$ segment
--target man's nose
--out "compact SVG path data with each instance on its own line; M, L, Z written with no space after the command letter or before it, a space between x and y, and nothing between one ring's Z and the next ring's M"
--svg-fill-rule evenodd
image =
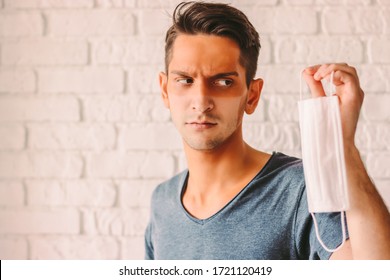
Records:
M210 111L214 108L214 104L213 99L211 96L210 90L206 84L202 83L200 83L194 90L192 101L191 105L193 110L200 113L204 113Z

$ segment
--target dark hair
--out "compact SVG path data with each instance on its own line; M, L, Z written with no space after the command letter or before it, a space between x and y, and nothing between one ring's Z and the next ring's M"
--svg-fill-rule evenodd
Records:
M165 44L165 67L168 72L168 66L172 57L172 49L174 41L180 33L185 34L206 34L227 37L235 41L238 45L240 49L240 64L246 69L246 82L248 86L256 74L257 64L260 48L260 42L258 33L243 12L226 4L197 2L194 1L190 2L181 2L175 9L173 15L173 24L168 30L166 34Z

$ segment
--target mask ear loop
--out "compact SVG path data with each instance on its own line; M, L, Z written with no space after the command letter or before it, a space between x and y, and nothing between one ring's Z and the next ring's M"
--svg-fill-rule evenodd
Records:
M343 211L341 211L341 219L342 233L343 237L342 238L342 242L337 248L333 249L328 248L324 243L320 237L317 221L315 217L314 213L310 213L313 219L314 224L315 228L316 235L319 242L324 249L328 252L332 252L332 253L337 251L345 244L346 238L345 217L345 212Z
M317 220L316 219L314 213L310 212L311 216L312 216L316 234L317 239L321 245L327 252L331 252L332 253L337 251L345 244L346 238L345 214L345 211L341 211L341 216L340 214L341 219L342 235L342 242L339 246L334 249L329 248L325 245L320 236ZM330 79L329 88L329 95L331 95L333 91L334 71L332 71ZM305 69L300 72L300 100L302 100L302 75L305 70Z
M334 82L334 71L332 71L331 74L329 83L329 87L327 96L331 96L333 93L334 85L333 80Z
M300 79L299 77L300 85L300 91L299 89L300 95L300 101L302 101L302 92L303 88L302 83L302 75L305 70L304 68L300 73Z

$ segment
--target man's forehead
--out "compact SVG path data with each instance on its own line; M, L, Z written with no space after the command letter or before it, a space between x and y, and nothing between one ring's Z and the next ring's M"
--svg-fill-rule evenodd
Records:
M169 69L189 73L198 71L200 69L211 74L234 72L238 72L242 66L239 64L240 52L237 44L232 40L228 38L219 36L199 34L197 35L190 35L184 34L178 36L175 41L172 51L172 54Z
M231 51L240 52L239 46L234 40L229 38L225 36L220 36L216 35L199 33L200 34L187 34L179 33L179 34L174 41L173 45L173 49L189 48L194 47L207 47L207 49L214 48L219 48L217 47L228 49Z

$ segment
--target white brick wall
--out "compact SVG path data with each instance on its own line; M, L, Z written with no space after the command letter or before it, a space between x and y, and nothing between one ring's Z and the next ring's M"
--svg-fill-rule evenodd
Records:
M157 75L163 68L164 32L171 20L166 16L182 0L0 0L0 259L138 259L143 257L143 234L148 218L151 194L156 185L181 170L186 165L180 139L169 119L169 114L160 100ZM358 70L366 97L357 134L357 141L370 174L375 181L386 202L390 205L390 16L390 0L224 0L245 11L260 33L262 41L258 75L265 79L263 98L256 113L245 118L244 134L248 142L258 148L269 151L276 150L300 156L299 128L296 104L299 88L298 72L306 65L335 61L344 61L354 65Z

